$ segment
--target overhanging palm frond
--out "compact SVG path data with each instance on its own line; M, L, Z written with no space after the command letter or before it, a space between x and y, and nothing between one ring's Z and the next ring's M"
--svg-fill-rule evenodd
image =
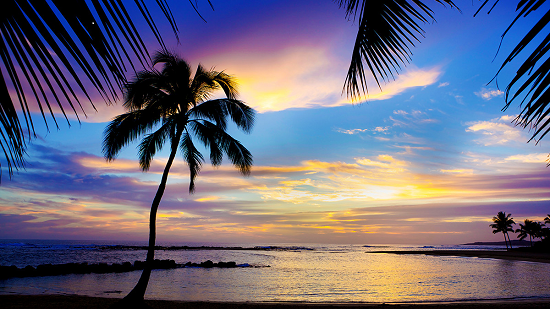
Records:
M135 21L140 14L163 48L164 42L150 11L153 4L147 4L142 0L133 1L140 13L135 16L130 15L126 9L130 1L112 0L74 0L69 2L53 0L3 0L0 12L0 60L2 67L0 73L0 143L6 159L9 174L24 165L25 147L25 138L35 134L32 114L36 106L49 129L47 118L48 114L57 128L56 112L62 112L68 123L67 108L78 118L85 114L80 97L84 97L93 108L91 93L96 90L106 102L110 102L116 99L121 88L125 82L125 72L130 69L135 71L136 61L142 66L149 62L149 54L140 34L135 26ZM155 3L167 19L176 37L178 30L172 13L166 0L155 0ZM196 1L188 0L197 12ZM16 108L16 103L19 109L20 117ZM208 4L212 7L212 3L208 0ZM15 93L10 95L10 89Z
M508 65L520 55L526 54L528 50L532 50L516 72L514 77L507 86L505 93L506 104L503 110L507 109L513 101L520 100L521 111L515 120L516 125L534 130L530 140L535 140L539 141L550 132L550 73L550 33L548 29L550 25L550 9L545 0L533 0L529 1L521 0L516 7L517 15L502 35L502 40L521 17L528 18L533 12L542 10L544 14L520 41L507 57L498 71L497 75ZM490 1L486 0L480 8L478 12ZM493 8L500 0L495 0L492 6Z
M47 126L46 115L50 115L56 127L58 125L55 117L54 106L68 118L65 114L66 104L78 118L84 111L77 93L82 93L91 104L89 82L107 102L117 97L117 93L124 81L124 73L128 66L135 67L127 50L130 51L142 65L148 58L147 50L133 22L122 2L117 0L92 1L74 0L70 2L39 0L3 0L0 15L0 60L7 76L0 75L0 130L1 134L0 143L7 161L9 175L16 168L23 166L25 149L24 136L34 134L32 101L35 101ZM162 46L162 39L145 4L141 1L134 1ZM176 33L177 29L172 14L167 8L165 0L157 0L156 4L160 7ZM22 126L15 106L17 102L26 127ZM12 98L8 89L13 89L17 98Z
M431 9L421 1L415 0L379 0L375 1L361 0L337 0L340 7L346 9L346 18L358 20L359 28L352 54L351 62L345 82L344 87L349 97L356 99L362 94L368 94L365 64L380 88L380 82L394 77L411 59L412 53L410 48L415 46L415 42L419 42L419 36L423 37L424 31L420 25L435 20ZM457 8L451 0L435 0L435 2Z

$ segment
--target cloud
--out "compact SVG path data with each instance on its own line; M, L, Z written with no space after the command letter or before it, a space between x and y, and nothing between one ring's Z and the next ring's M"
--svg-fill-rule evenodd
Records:
M177 166L175 176L171 177L164 195L158 219L159 235L171 235L175 238L187 236L197 239L208 236L229 239L239 236L256 242L260 239L278 239L274 235L327 235L334 241L338 241L337 234L344 235L347 242L351 241L353 233L373 234L396 243L395 235L453 233L472 229L463 225L451 227L452 224L467 223L487 227L487 222L482 222L484 215L489 220L496 212L493 206L481 211L471 205L507 205L511 199L543 209L550 199L550 174L529 162L542 159L542 154L516 155L493 163L492 173L480 173L472 167L440 167L429 172L417 163L406 159L412 154L406 152L382 154L338 161L306 160L291 166L255 166L250 178L243 178L229 164L216 169L205 167L197 182L197 192L193 195L187 194L187 182L177 180L179 172L183 178L185 166ZM76 237L80 235L93 235L100 238L110 235L146 235L148 215L151 200L158 186L158 175L140 172L136 162L121 160L121 164L109 167L102 158L81 152L68 152L32 145L32 167L0 188L0 219L6 227L15 226L18 235L38 235ZM537 213L534 208L522 213ZM427 147L409 147L426 151ZM6 230L7 235L16 235Z
M497 145L503 145L512 142L524 142L523 131L509 123L509 121L513 116L506 115L499 118L496 118L489 121L478 121L466 123L467 127L466 132L482 133L482 138L475 141L486 146Z
M448 82L443 82L439 84L438 87L438 88L445 87L451 84Z
M240 98L261 113L296 108L318 108L342 106L355 103L342 97L342 69L347 66L347 61L334 55L332 50L321 46L287 46L268 54L258 50L227 52L220 54L207 56L203 63L225 63L225 71L238 77ZM421 69L410 68L406 73L399 75L397 79L383 86L383 92L374 90L369 93L367 100L379 100L388 99L405 91L410 88L426 86L435 83L441 72L439 68Z
M460 175L469 175L473 174L473 169L441 169L440 172L442 173Z
M487 101L492 99L493 98L501 96L505 93L499 90L490 89L482 88L479 92L475 92L475 95Z
M336 130L337 132L351 135L355 134L370 131L367 129L352 129L348 130L339 128L339 129Z
M345 134L352 135L360 133L368 132L370 131L374 133L372 134L380 133L384 133L388 131L389 129L389 127L383 127L379 126L372 129L344 129L340 128L336 129L336 132Z
M382 86L382 91L370 91L368 96L362 97L357 101L372 101L389 99L411 88L420 87L425 87L434 84L442 73L439 67L433 67L435 68L427 69L409 68L409 70L404 73L399 75L396 80L388 83Z
M402 110L397 110L392 113L398 117L397 119L392 116L388 118L393 122L393 126L404 127L409 127L419 125L434 123L438 123L439 120L427 117L427 113L419 110L413 110L409 112Z
M549 154L547 153L535 153L531 154L520 154L507 157L503 160L508 161L527 163L543 163L548 162L549 158Z

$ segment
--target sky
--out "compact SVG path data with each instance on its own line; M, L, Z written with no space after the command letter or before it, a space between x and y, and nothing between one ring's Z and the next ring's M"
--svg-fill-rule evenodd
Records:
M360 102L352 102L342 90L358 25L347 19L337 4L330 0L276 1L213 1L214 11L204 2L199 2L199 10L207 22L202 21L186 1L170 1L179 29L179 44L162 16L157 19L168 48L192 64L222 70L238 79L240 98L257 111L255 126L248 136L231 126L228 131L252 152L254 160L251 176L243 177L225 158L223 166L212 168L207 160L196 182L196 193L188 193L189 171L181 157L174 162L157 218L158 242L269 243L416 244L434 245L503 240L501 234L493 234L489 224L498 211L510 212L517 223L527 219L542 221L550 211L550 170L547 166L550 140L528 142L532 132L515 126L513 120L520 110L517 102L504 111L504 91L520 61L514 62L493 79L504 59L536 19L523 20L501 41L501 35L515 16L513 1L500 1L492 13L474 16L478 2L456 1L462 11L432 4L437 22L424 25L425 37L412 49L413 59L399 75L378 87L369 79L369 96ZM108 106L98 97L93 97L97 112L85 105L88 117L49 131L37 120L37 137L28 146L27 166L9 178L4 170L0 190L0 239L147 240L149 209L168 155L166 148L156 156L148 173L140 171L135 143L125 148L114 162L107 162L101 154L103 131L110 120L124 111L121 103ZM141 32L151 51L160 48L146 28Z

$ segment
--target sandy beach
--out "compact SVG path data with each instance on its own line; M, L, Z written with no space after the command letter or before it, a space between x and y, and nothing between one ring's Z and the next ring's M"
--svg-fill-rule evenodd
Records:
M368 253L383 253L388 254L411 255L416 255L420 254L424 255L441 256L455 256L470 257L487 258L509 260L527 261L531 262L550 263L550 253L540 252L511 251L481 250L436 250L424 251L418 250L416 251L374 251Z
M477 308L481 309L488 308L494 309L529 308L548 308L550 305L550 299L527 300L500 300L496 301L488 300L453 302L425 303L311 303L289 302L267 302L255 303L249 302L245 303L241 302L196 302L149 300L145 302L153 308L160 309L179 309L183 308L190 309L267 309L290 308L298 309L303 308L322 309L327 308L334 309L373 308L411 308L415 309L430 308ZM106 298L79 296L59 295L0 295L0 302L3 309L18 309L29 308L44 309L55 308L59 309L80 308L84 309L93 308L107 308L118 300L114 298Z

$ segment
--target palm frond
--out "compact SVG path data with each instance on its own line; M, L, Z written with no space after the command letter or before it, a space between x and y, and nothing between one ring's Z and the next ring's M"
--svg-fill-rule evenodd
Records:
M188 125L194 134L210 151L210 161L213 166L217 166L221 165L223 158L223 153L220 148L219 143L219 131L222 130L220 127L209 122L204 120L191 120Z
M173 130L173 122L167 121L158 129L144 137L140 143L138 147L139 164L143 171L149 171L151 161L156 153L162 149L164 143L169 136L171 131Z
M249 175L252 167L253 161L251 153L238 141L232 137L224 131L220 130L218 137L218 142L222 151L224 151L233 165L238 168L240 172L244 175Z
M254 124L255 116L255 111L243 102L235 99L216 99L207 101L197 106L189 111L191 117L205 118L213 121L225 131L227 125L226 118L229 115L237 127L246 133L250 133Z
M518 57L527 53L528 49L533 51L527 56L506 88L505 97L506 102L503 111L509 108L512 103L519 100L521 111L515 119L516 125L533 130L533 134L529 141L534 140L539 141L550 132L550 105L550 35L547 30L550 25L550 10L548 6L544 7L546 0L536 0L526 1L522 0L518 2L516 9L517 15L501 36L503 40L512 27L516 24L521 17L529 18L532 13L539 9L546 10L544 14L520 41L503 62L495 77L507 66ZM490 1L486 0L480 7L477 13ZM499 0L495 0L489 12L496 6Z
M235 78L223 72L217 72L213 71L213 78L212 76L213 81L217 83L223 90L227 98L233 100L237 98L238 94L237 87L237 83Z
M160 113L162 111L152 110L139 110L123 114L116 117L109 123L104 132L103 146L102 149L104 156L108 161L114 160L122 148L139 137L152 129L163 119Z
M196 68L195 74L191 82L190 87L190 91L193 95L191 103L193 107L209 99L211 94L216 90L219 89L219 85L214 81L214 77L217 72L213 71L209 71L204 68L200 63Z
M29 97L34 99L47 125L46 115L50 115L53 122L57 126L54 105L62 112L67 122L69 118L65 115L66 103L77 118L85 112L76 93L81 92L93 107L89 92L93 88L108 102L117 98L117 94L125 80L124 73L128 66L133 68L135 59L142 64L148 61L147 49L134 25L134 17L129 15L123 3L119 0L73 0L70 4L60 1L36 0L3 0L0 15L0 61L8 76L0 75L1 92L0 99L0 123L3 127L2 132L1 143L7 162L9 174L13 174L13 168L23 167L25 147L24 137L27 130L29 139L34 132L31 113L33 104ZM146 5L140 0L135 2L161 45L165 45ZM156 0L156 4L160 7L176 34L174 18L167 5L165 0ZM16 101L20 107L26 130L21 124L15 109ZM12 98L5 90L11 86L15 91L17 98ZM84 86L89 82L92 87Z
M344 88L350 98L356 99L362 94L368 94L366 71L370 71L377 84L381 88L380 82L395 78L395 74L399 73L403 66L409 63L412 55L411 47L415 47L415 42L420 42L419 37L423 37L424 31L420 25L428 22L435 21L432 10L420 0L380 0L376 1L358 0L338 0L339 7L346 9L346 18L358 20L359 28L352 54L351 63L345 81ZM451 0L436 0L437 3L459 9ZM364 69L365 64L369 69Z
M180 150L186 163L188 164L190 171L190 177L189 192L191 193L195 191L195 180L197 176L200 171L204 159L201 153L197 149L194 145L191 137L189 133L185 132L182 136L180 144Z
M135 79L125 85L124 96L125 94L124 107L131 111L139 110L145 108L145 105L152 105L153 103L166 97L167 94L163 91L163 87L159 86L166 83L166 78L161 73L154 70L152 71L145 70L137 73Z

